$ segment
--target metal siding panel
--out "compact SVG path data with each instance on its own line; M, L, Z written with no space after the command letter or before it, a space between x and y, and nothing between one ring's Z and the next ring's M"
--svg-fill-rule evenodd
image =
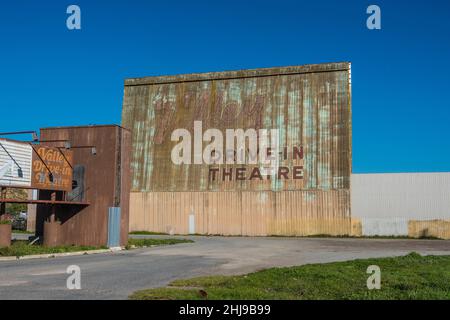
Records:
M137 192L162 191L191 191L252 190L259 191L348 189L351 166L350 133L351 129L350 110L349 65L344 69L340 69L335 65L331 72L309 73L301 72L256 78L248 76L254 72L241 72L241 78L226 78L214 80L214 74L209 74L210 81L163 83L149 81L137 86L126 86L122 117L124 126L132 130L132 141L133 149L131 162L132 174L132 191ZM283 146L304 146L305 150L304 169L304 181L290 181L276 180L260 182L252 181L215 182L208 179L209 165L175 165L171 163L170 156L174 142L170 141L170 134L174 129L185 128L193 134L193 121L203 121L203 131L209 128L219 128L223 133L227 129L247 128L266 129L276 128L280 130ZM290 159L282 163L292 170L292 166L297 163ZM215 165L221 169L241 167L239 165ZM247 176L252 165L241 165L247 169ZM176 79L186 79L183 75Z
M111 248L112 247L116 247L120 246L120 231L121 212L120 207L112 207L108 209L108 235L107 246Z
M215 235L240 235L251 236L284 235L300 236L325 234L334 235L351 235L351 220L349 215L344 216L340 213L349 211L348 202L341 200L348 197L348 190L337 190L326 193L318 191L252 192L167 192L131 193L130 204L130 231L147 231L178 234L189 234L189 217L192 213L195 218L195 233ZM337 215L330 215L331 210L336 210Z
M10 172L10 170L7 171L3 177L0 178L0 185L5 186L18 186L31 187L31 177L32 155L32 147L27 144L21 143L0 139L0 168L8 164L12 161L14 168L14 172ZM17 170L19 166L22 170L22 177L19 177Z
M117 126L104 126L69 127L47 128L41 129L41 140L69 140L73 146L96 146L97 154L92 157L90 148L84 149L74 149L74 163L86 166L85 181L86 191L85 200L91 204L77 212L72 212L60 216L65 221L61 225L61 231L65 239L65 244L90 245L104 246L107 242L108 226L108 208L114 206L116 194L116 179L119 169L116 156L119 151L118 130L123 130L122 157L121 206L122 227L121 245L125 245L128 234L129 226L127 222L129 209L129 181L127 177L129 170L129 162L126 155L131 151L126 150L130 143L130 137L127 137L126 130ZM37 232L42 233L43 223L49 212L41 205L37 213ZM60 146L56 143L47 143L53 146Z
M352 211L354 216L360 218L390 218L427 219L450 218L450 173L402 173L398 174L352 174Z
M189 212L194 212L196 232L204 234L255 235L271 235L350 234L352 226L350 214L351 121L350 65L346 63L331 64L161 77L130 79L125 82L122 124L132 131L132 151L131 155L132 189L130 204L130 231L144 230L162 232L188 233ZM170 152L175 143L170 141L170 133L176 128L186 128L193 134L193 120L203 120L203 131L209 128L218 128L223 132L229 128L280 129L282 144L304 146L305 158L301 160L288 160L285 166L304 165L304 180L224 181L219 183L208 181L209 165L190 165L176 166L171 163ZM215 165L219 168L236 168L240 165ZM252 165L242 165L248 169Z
M352 174L352 192L351 196L352 216L362 222L362 235L401 235L405 236L409 234L408 225L413 221L450 220L450 173L401 173L397 174Z

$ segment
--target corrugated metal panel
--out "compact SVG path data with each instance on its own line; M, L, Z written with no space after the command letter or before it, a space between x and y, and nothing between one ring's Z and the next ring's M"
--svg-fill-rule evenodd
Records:
M91 205L69 212L57 210L57 219L62 221L61 228L62 242L66 244L94 245L103 246L107 244L108 220L108 207L121 206L121 245L127 244L128 226L129 192L130 180L129 176L130 132L118 126L111 125L107 126L65 127L41 129L41 140L69 140L73 148L73 162L75 166L79 165L85 167L84 180L84 189L83 200ZM49 216L50 212L48 208L43 206L38 206L36 224L37 234L43 234L43 221ZM78 146L95 146L97 152L95 156L91 154L91 148L74 148ZM61 143L48 143L49 145L60 146ZM40 198L47 196L44 192L40 192Z
M362 230L362 235L367 236L408 236L408 219L403 217L377 218L360 217L361 224Z
M132 131L132 197L130 209L130 230L144 230L185 234L189 232L189 216L194 216L196 234L265 235L349 234L351 230L350 209L351 135L350 63L332 63L327 64L225 72L131 79L125 81L122 124ZM169 139L174 129L185 128L193 135L193 121L202 121L204 131L211 128L219 129L223 133L228 129L280 129L280 147L303 147L304 158L295 160L290 157L279 164L292 170L293 166L303 166L303 180L275 179L231 181L212 181L209 177L209 169L213 167L221 169L244 167L248 175L253 165L174 165L171 160L171 150L177 144Z
M401 173L397 174L352 174L352 212L354 217L369 218L391 218L426 219L450 218L450 173Z
M10 141L4 139L0 139L0 185L5 186L16 186L31 187L31 176L32 154L32 147L28 144Z
M450 219L445 220L438 219L434 220L421 221L413 220L408 221L408 236L418 238L421 237L437 237L443 239L450 239Z
M362 225L362 235L409 235L409 223L415 220L420 221L441 220L450 219L450 173L401 173L399 174L353 174L351 180L352 187L351 196L352 217L359 219Z
M125 87L122 124L132 130L132 191L146 192L151 191L195 191L248 190L257 191L349 189L351 166L351 124L349 71L351 66L347 63L330 64L217 73L136 79L126 80ZM287 160L280 164L291 168L295 165L304 165L304 180L250 181L211 181L208 177L210 165L176 165L171 162L171 151L176 143L170 140L171 133L177 128L185 128L193 135L193 121L202 121L203 129L216 128L223 132L227 129L280 129L281 147L304 146L304 160ZM228 168L246 167L248 173L252 166L230 165L216 165L219 169Z
M215 235L242 235L251 236L284 235L299 236L319 234L338 235L351 234L351 226L350 209L348 200L348 190L336 190L331 192L309 191L296 191L274 192L269 191L255 192L165 192L131 193L130 206L130 231L150 230L150 231L174 234L188 234L190 230L190 219L194 215L195 227L195 233Z
M108 209L108 238L107 245L109 248L118 247L120 246L121 221L121 208L119 207L112 207Z

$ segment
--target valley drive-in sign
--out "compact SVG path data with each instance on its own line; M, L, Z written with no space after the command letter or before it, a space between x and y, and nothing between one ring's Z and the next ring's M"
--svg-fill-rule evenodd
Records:
M72 191L72 178L73 172L72 168L73 158L73 152L65 149L39 146L34 148L32 164L32 179L31 183L33 188L40 189L53 190Z
M64 149L31 144L3 139L0 139L0 186L11 187L18 187L48 190L63 191L72 191L72 182L73 168L72 170L73 155L72 151Z

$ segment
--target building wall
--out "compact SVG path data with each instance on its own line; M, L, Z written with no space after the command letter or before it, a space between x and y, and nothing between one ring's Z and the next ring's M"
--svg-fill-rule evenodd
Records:
M36 204L28 204L27 207L27 226L26 230L29 232L33 232L33 234L36 230L36 214L37 208ZM28 199L35 200L39 199L38 198L38 191L36 190L29 190L27 191L28 195Z
M29 144L0 138L0 186L22 187L31 187L32 148Z
M195 233L210 234L265 235L349 234L351 230L350 209L351 139L351 108L350 63L333 63L327 64L173 76L132 79L125 80L122 125L132 131L132 152L131 156L132 188L130 211L130 231L141 230L178 233L188 233L195 229ZM303 179L275 179L230 181L221 179L211 180L208 172L213 166L221 170L242 167L249 172L253 165L210 165L202 164L176 165L171 162L171 150L178 143L170 140L173 130L181 128L186 129L194 136L193 121L202 121L204 131L210 128L217 128L224 133L226 129L280 129L279 147L301 146L305 156L301 159L288 159L279 164L292 170L294 166L303 166Z
M400 173L396 174L353 174L351 180L352 187L351 192L351 204L353 224L356 229L359 223L359 233L366 236L383 235L389 236L434 237L450 239L450 173Z
M251 236L274 235L300 236L325 234L330 235L342 235L351 233L351 226L350 211L348 199L349 195L347 190L337 190L329 192L311 191L292 191L274 192L270 191L252 192L165 192L131 193L131 202L130 231L144 230L172 234L186 234L190 233L216 235L242 235Z
M121 206L121 232L120 241L121 245L126 245L128 238L130 185L129 170L129 156L131 139L129 131L118 126L111 125L109 126L62 127L41 129L41 140L69 140L73 149L73 166L80 165L85 166L83 202L90 203L85 207L73 207L63 206L57 207L56 219L61 222L58 242L67 244L103 246L107 244L108 224L108 208ZM49 217L51 213L49 206L37 205L36 231L38 235L44 235L44 223ZM48 192L39 191L39 199L48 199ZM64 144L56 142L46 144L57 146L63 146ZM92 155L91 146L96 146L96 155Z

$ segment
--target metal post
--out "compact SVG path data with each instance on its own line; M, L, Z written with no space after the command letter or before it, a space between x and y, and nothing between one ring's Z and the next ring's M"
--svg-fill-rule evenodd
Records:
M55 215L56 217L56 210L55 205L52 205L51 207L51 211L50 222L53 223L54 223L56 219Z
M53 203L51 206L51 211L50 222L55 222L56 218L56 207ZM56 201L56 192L52 192L51 195L51 201Z
M4 215L6 212L6 203L3 203L3 201L0 205L0 216ZM1 196L0 194L1 199L5 199L6 197L6 188L0 187L0 192Z

